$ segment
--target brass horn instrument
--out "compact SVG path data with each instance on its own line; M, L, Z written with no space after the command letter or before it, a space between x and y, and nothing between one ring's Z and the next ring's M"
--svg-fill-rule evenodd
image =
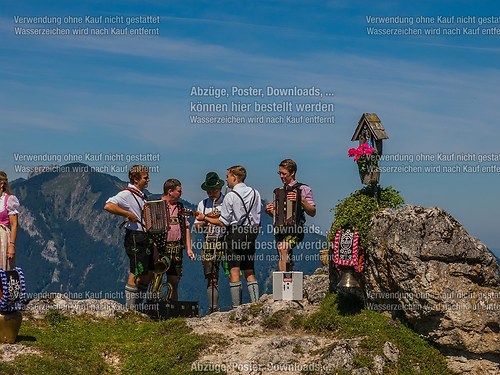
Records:
M169 256L163 255L154 263L153 274L154 274L152 282L150 283L149 294L151 300L156 301L167 301L171 299L172 294L173 290L172 285L168 282L163 280L167 270L169 269L171 262Z

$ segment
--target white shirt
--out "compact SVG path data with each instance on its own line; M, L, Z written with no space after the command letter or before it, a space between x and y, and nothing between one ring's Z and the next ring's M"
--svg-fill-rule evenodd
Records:
M227 193L223 201L221 209L221 215L219 219L226 226L234 224L242 225L246 226L260 224L261 204L262 206L260 195L258 191L249 187L243 183L239 183L233 187L232 191ZM246 216L244 205L249 212L249 220L244 221L244 217ZM240 198L236 193L240 195L243 201Z
M7 203L8 216L9 215L14 215L19 213L18 209L20 205L19 201L16 196L10 194ZM5 205L5 200L6 194L4 191L0 197L0 212L4 211Z
M107 204L109 202L117 205L121 208L133 212L140 221L142 218L142 210L145 202L145 198L144 194L133 185L129 183L127 187L136 191L140 196L138 196L130 191L126 190L122 190L114 196L109 198L106 202ZM125 228L132 230L141 231L145 231L145 229L140 223L127 221Z
M213 212L216 209L220 211L222 206L222 203L224 198L224 194L221 193L221 194L217 200L215 202L215 206L213 201L209 198L208 197L201 201L199 203L197 207L197 211L206 214ZM195 224L201 221L195 220Z
M197 211L206 214L212 213L215 209L221 211L223 199L224 199L224 194L221 193L218 199L214 202L209 198L203 199L205 200L200 201L197 207ZM225 232L225 228L212 224L208 224L206 230L206 237L209 238L215 237L216 238L221 238ZM201 221L195 220L195 224Z

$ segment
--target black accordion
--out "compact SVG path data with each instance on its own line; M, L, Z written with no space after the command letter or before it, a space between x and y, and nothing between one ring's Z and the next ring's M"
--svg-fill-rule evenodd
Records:
M286 185L275 189L273 193L274 212L273 219L273 223L275 234L294 234L301 223L302 212L301 199L301 193L300 186L291 187ZM294 201L287 199L287 195L291 192L296 192L296 200Z
M145 227L146 231L152 234L156 234L163 233L168 231L169 214L168 203L166 200L156 200L145 202L143 210L143 214Z

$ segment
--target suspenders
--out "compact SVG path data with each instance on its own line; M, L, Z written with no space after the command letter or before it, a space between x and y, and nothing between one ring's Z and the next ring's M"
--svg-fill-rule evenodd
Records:
M255 202L256 198L256 194L254 189L252 189L253 193L253 197L251 203L250 202L250 207L248 210L245 204L243 199L239 193L233 190L231 192L235 193L240 199L243 205L244 211L245 209L245 214L242 218L245 220L241 221L241 217L236 224L237 225L243 225L248 219L248 222L251 226L250 213L250 212Z

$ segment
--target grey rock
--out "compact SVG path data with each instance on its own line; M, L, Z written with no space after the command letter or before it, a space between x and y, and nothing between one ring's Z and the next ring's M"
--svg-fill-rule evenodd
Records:
M18 356L25 355L39 355L42 353L38 349L20 344L0 344L0 362L10 362L15 361Z
M466 358L463 356L447 356L447 363L448 367L454 374L481 375L496 375L500 374L500 360L498 357L496 360L493 358L489 360L478 357L474 358Z
M393 362L397 362L399 358L400 354L400 352L396 345L390 342L385 342L383 346L383 353L386 358L390 361Z
M257 351L260 355L253 359L262 366L260 367L267 367L268 369L281 370L285 370L298 367L299 359L298 353L309 352L316 348L318 344L317 340L311 337L276 337L258 346Z
M383 374L383 370L385 365L385 361L383 357L379 355L377 355L373 358L374 370L375 374L379 375Z
M27 304L26 309L27 315L34 319L44 319L48 311L56 311L68 315L80 315L87 314L98 318L102 318L106 319L115 318L117 314L129 311L125 306L113 300L101 299L92 299L74 300L69 298L65 295L60 293L51 293L46 296L33 299Z
M337 369L341 369L345 370L350 371L354 370L354 360L359 351L358 347L361 340L361 338L356 338L354 339L348 339L339 341L328 353L323 356L322 360L323 368Z
M363 275L368 301L374 309L388 310L404 319L419 333L439 346L442 351L450 350L456 353L471 353L487 357L500 355L500 285L499 268L494 256L481 241L469 235L460 223L440 208L425 208L417 206L407 206L398 210L384 210L374 217L370 233L366 269Z
M356 369L351 372L352 375L370 375L371 373L371 372L368 368L364 367L362 368Z
M321 274L316 273L312 275L308 275L304 276L304 281L303 290L304 298L308 300L309 303L314 304L319 304L323 300L327 293L329 289L329 277L327 273Z

